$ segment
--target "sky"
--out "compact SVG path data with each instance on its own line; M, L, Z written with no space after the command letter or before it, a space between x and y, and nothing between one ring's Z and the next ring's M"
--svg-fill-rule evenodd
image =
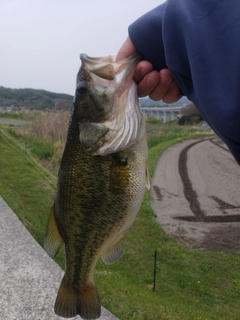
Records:
M24 88L43 89L49 91L74 95L76 75L80 66L79 54L84 53L94 57L115 55L128 35L128 26L142 15L165 1L166 0L123 0L119 1L109 0L0 0L0 85L9 88Z

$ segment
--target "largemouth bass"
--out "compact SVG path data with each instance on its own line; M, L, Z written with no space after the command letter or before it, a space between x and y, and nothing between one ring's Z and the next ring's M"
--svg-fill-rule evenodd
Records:
M52 207L47 225L44 246L48 254L52 257L56 255L61 245L65 244L65 258L66 262L65 273L59 289L55 304L55 313L60 316L68 318L73 317L79 314L83 319L97 319L101 314L101 305L93 277L96 264L100 256L106 264L111 264L118 260L124 253L124 233L132 224L142 203L145 187L149 185L148 179L147 160L148 153L145 130L145 121L139 106L136 85L132 79L135 67L140 58L137 54L119 62L115 62L115 57L93 58L80 54L82 64L77 76L76 91L74 101L74 106L69 125L68 135L58 175L58 188L56 198Z

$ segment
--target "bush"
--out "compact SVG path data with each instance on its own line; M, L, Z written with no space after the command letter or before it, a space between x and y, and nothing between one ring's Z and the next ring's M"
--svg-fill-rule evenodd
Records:
M183 117L179 118L178 123L180 125L193 125L197 124L202 121L204 120L201 115L196 106L192 103L186 106L186 107L182 109L182 116Z

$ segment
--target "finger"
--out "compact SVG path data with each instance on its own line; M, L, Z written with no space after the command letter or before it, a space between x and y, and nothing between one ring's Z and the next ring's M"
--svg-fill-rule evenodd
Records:
M136 52L136 49L131 40L129 36L128 36L118 52L116 56L116 62L120 61L124 59L125 59L130 56Z
M182 96L180 93L180 89L172 76L170 71L167 69L162 69L160 72L160 81L149 95L149 97L153 100L162 100L166 103L172 103L178 101Z
M174 80L173 81L172 76L166 76L165 74L161 74L161 72L159 73L160 79L160 80L156 86L154 87L152 91L149 95L150 98L155 101L163 99L164 95L165 96Z
M167 76L170 80L170 84L168 90L167 90L162 98L162 100L166 103L172 103L178 101L182 96L181 92L180 94L180 89L172 75L169 69L163 69L160 71L161 77Z
M182 98L182 94L180 93L180 89L177 84L178 83L174 82L172 84L162 99L165 103L173 103L177 101Z
M143 97L149 95L154 89L159 82L160 80L160 76L158 72L154 70L153 70L144 77L142 81L139 82L138 87L138 93L139 97Z
M153 70L153 67L151 63L145 60L141 61L137 64L133 78L137 84L138 83L147 75L147 74Z

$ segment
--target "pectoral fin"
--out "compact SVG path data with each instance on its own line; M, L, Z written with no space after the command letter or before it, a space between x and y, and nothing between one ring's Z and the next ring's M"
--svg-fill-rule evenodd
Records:
M63 243L63 240L59 232L56 221L55 214L55 206L53 205L50 212L49 218L47 223L45 239L44 240L44 248L47 253L53 258L54 258Z
M118 239L108 251L104 252L101 256L104 263L109 265L114 263L118 260L123 256L125 247L124 246L124 236L122 235L120 239Z

